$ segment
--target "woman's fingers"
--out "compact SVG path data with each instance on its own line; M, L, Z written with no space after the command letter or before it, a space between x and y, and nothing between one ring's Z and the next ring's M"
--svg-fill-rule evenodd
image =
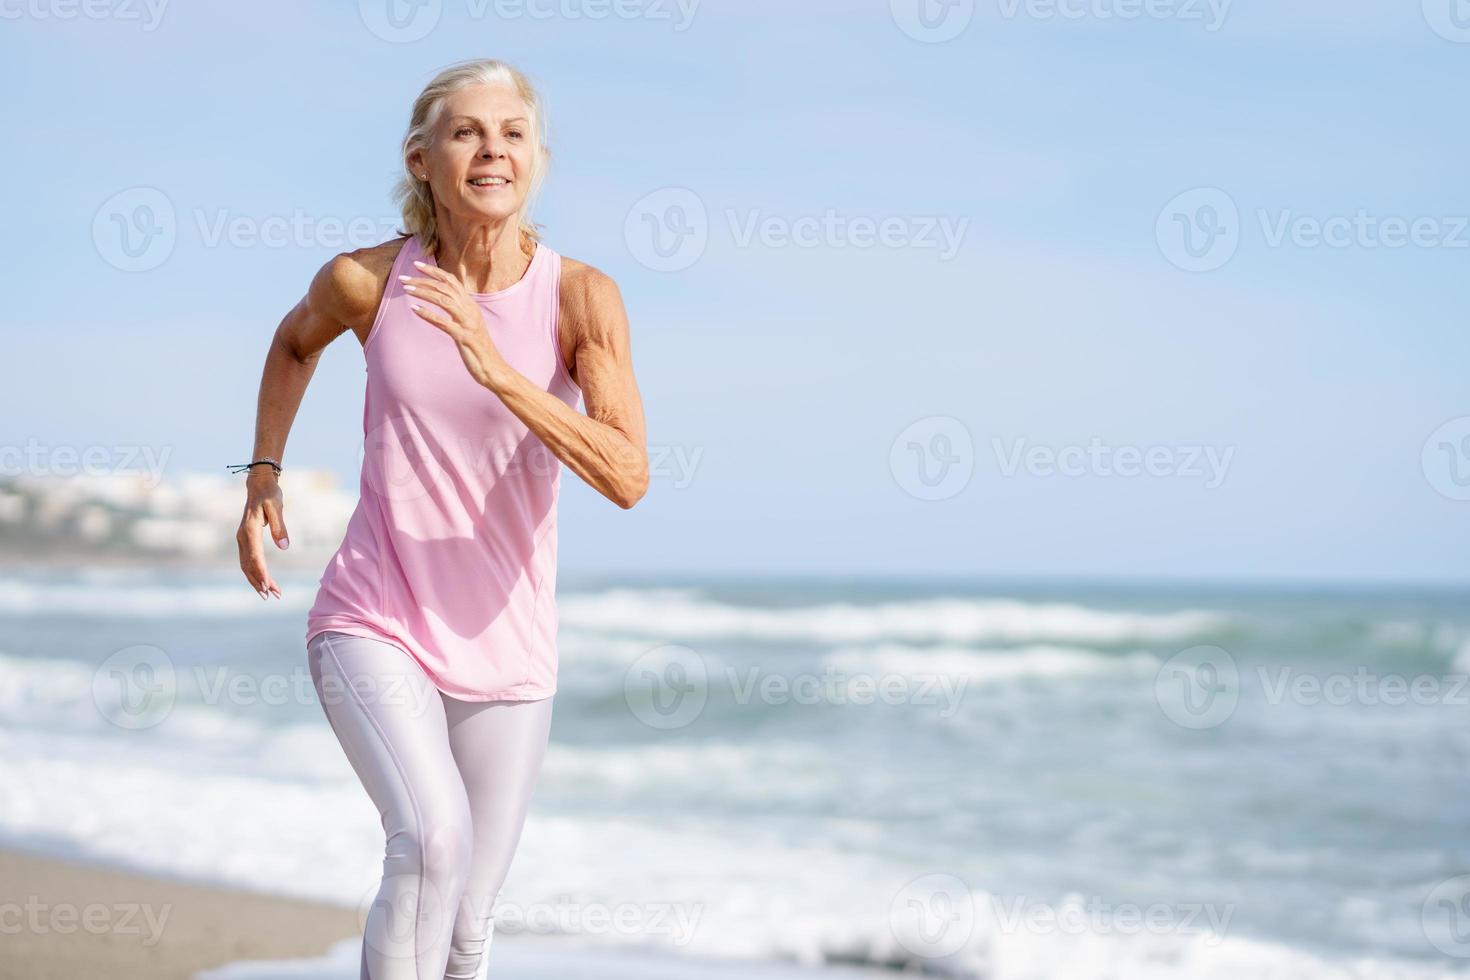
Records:
M283 506L280 502L267 499L263 504L266 517L266 522L271 529L272 537L279 548L285 550L289 543L283 515Z
M455 321L433 307L410 304L410 310L423 319L452 335L455 325Z
M242 571L252 586L265 599L270 593L280 598L279 588L270 576L266 567L259 529L265 523L262 511L258 506L248 509L237 533L237 543Z
M260 551L258 526L248 511L237 532L237 543L241 570L253 588L265 598L265 568L263 556Z
M414 260L413 265L420 270L426 276L446 283L451 282L458 283L456 277L439 267L427 264L419 260Z
M440 303L452 299L454 294L442 283L436 280L407 276L400 276L400 280L403 284L403 289L412 296L422 298L428 298Z

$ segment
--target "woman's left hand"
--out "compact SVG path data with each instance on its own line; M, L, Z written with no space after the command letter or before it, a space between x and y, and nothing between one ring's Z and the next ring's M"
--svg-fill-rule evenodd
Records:
M482 309L454 274L416 260L413 265L422 272L422 276L400 276L408 296L428 301L435 306L411 304L411 308L418 316L442 330L455 341L467 369L479 384L490 388L493 379L503 377L509 366L492 342Z

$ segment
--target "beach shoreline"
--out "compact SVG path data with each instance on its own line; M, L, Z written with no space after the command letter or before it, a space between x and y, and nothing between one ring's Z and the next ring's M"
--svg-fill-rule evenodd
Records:
M362 930L355 910L327 903L189 881L168 875L123 869L97 858L20 850L4 845L0 855L0 980L192 980L216 977L247 980L281 977L316 980L356 977ZM493 969L506 979L556 975L564 980L736 980L754 976L768 980L879 980L886 971L841 967L811 968L775 961L685 957L656 950L592 946L573 936L543 941L497 935Z
M197 972L242 960L320 957L338 941L360 934L355 910L323 903L194 883L127 870L81 856L66 858L0 847L0 944L0 980L191 980Z

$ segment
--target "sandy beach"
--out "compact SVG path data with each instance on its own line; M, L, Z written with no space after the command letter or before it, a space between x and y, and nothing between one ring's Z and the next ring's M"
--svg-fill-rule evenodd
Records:
M359 934L355 911L342 907L197 885L165 878L124 872L100 865L0 849L0 980L188 980L198 971L239 960L319 957L336 941Z
M355 911L337 906L195 884L174 879L121 871L100 864L0 849L0 980L193 980L199 972L239 980L281 976L301 980L344 980L357 977L360 933ZM682 980L734 980L755 975L767 980L873 980L879 972L838 968L813 972L790 964L709 960L627 950L591 949L572 943L496 937L494 971L509 980L555 975L566 980L634 980L638 978L678 978Z

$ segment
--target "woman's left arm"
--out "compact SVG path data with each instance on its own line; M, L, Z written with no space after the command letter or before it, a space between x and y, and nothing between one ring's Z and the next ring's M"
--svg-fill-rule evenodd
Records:
M559 334L574 340L574 378L582 389L586 415L534 384L508 364L494 347L479 310L454 277L440 269L420 266L421 274L437 281L438 290L419 277L409 281L420 285L415 294L447 308L451 317L429 307L415 311L456 339L469 373L498 397L563 462L594 489L627 510L645 495L649 480L644 413L632 366L629 323L619 289L611 277L592 267L565 259L560 293Z

